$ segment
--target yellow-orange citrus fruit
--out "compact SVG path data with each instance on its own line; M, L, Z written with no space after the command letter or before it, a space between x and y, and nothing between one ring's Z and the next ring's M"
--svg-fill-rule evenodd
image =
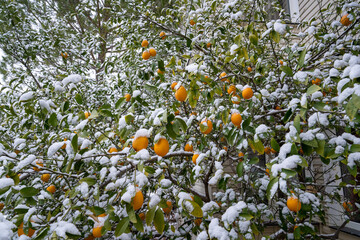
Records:
M108 215L105 213L103 213L97 216L98 217L106 217Z
M321 83L321 79L317 78L315 80L315 84L319 85Z
M61 148L61 149L65 149L66 148L66 144L64 144ZM67 141L67 138L64 138L64 142Z
M147 47L149 43L148 42L146 39L142 41L141 46L145 48Z
M170 213L172 209L172 202L169 200L168 199L166 203L168 207L164 208L162 208L165 214L170 214Z
M193 154L192 161L195 165L196 163L196 161L199 156L199 154Z
M253 70L251 69L253 68L249 67L247 68L248 72L251 72Z
M241 152L237 155L240 157L244 157L244 153L242 152Z
M342 204L344 208L347 212L350 212L352 206L351 202L343 202L343 204Z
M294 232L298 227L296 224L294 227Z
M177 89L175 93L175 97L178 101L183 102L185 101L187 96L187 92L184 86L181 86L181 87Z
M23 228L23 222L22 222L19 227L17 233L18 231L18 236L25 235ZM29 228L27 236L30 237L32 237L35 232L35 230L31 228Z
M195 22L192 18L189 22L191 26L192 24L192 26L195 25Z
M143 204L144 200L144 198L142 192L139 190L137 190L135 195L133 199L132 200L131 205L132 205L134 210L136 210L140 209Z
M13 151L17 154L21 153L20 152L20 150L17 150L17 149Z
M228 91L227 89L228 94L235 94L236 92L236 87L233 85L231 85L228 89Z
M86 120L91 114L92 113L86 112L84 114Z
M251 88L248 87L246 88L242 91L242 95L244 99L248 99L252 98L253 94L253 92Z
M289 197L287 201L287 207L288 207L290 211L297 212L301 209L301 203L298 198L294 197L294 196L290 197Z
M264 151L266 154L270 154L271 152L271 148L269 147L265 147Z
M267 167L266 170L265 170L267 175L270 176L270 171Z
M41 162L36 161L36 165L41 166L39 167L43 167L45 165ZM32 168L36 171L40 171L40 169L36 167L34 167Z
M145 220L146 216L144 212L141 212L139 215L140 218L143 222Z
M62 53L61 52L61 56L66 59L68 57L68 53L66 52Z
M142 53L142 57L144 60L148 60L150 58L150 54L149 51L145 51Z
M161 37L159 38L165 39L166 37L166 36L165 32L161 32L159 36Z
M275 109L276 110L281 110L281 107L280 106L276 106Z
M188 152L192 152L193 150L193 146L189 144L186 144L184 148L184 150Z
M349 26L352 22L349 20L348 15L349 14L345 14L344 17L343 15L340 21L340 23L344 26Z
M178 110L174 112L175 115L179 115L180 113L180 111Z
M157 73L162 75L166 72L164 72L159 69L158 68Z
M194 220L194 222L196 226L200 226L201 222L202 224L202 219L200 218L198 218Z
M154 48L150 48L149 51L150 55L153 57L157 56L156 55L156 50Z
M54 194L56 190L55 186L54 185L50 185L46 190L51 193Z
M94 228L93 227L92 233L95 238L99 238L103 235L101 233L102 227L102 226Z
M225 145L223 148L226 152L228 149Z
M277 151L275 149L271 148L270 150L272 153L276 153Z
M209 48L211 47L211 43L209 43L211 42L207 43L206 47Z
M127 102L129 102L131 98L131 95L130 94L126 94L124 97Z
M118 152L117 148L113 147L111 147L108 152L110 152L108 153Z
M281 60L279 60L280 65L283 65L283 61Z
M4 203L0 203L0 212L4 207Z
M161 138L154 146L154 150L157 155L162 157L164 156L168 153L169 149L169 145L168 141L165 138Z
M224 72L223 71L220 75L220 76L221 81L225 82L223 81L228 81L228 79L223 77L226 77L227 74ZM221 79L222 78L224 79Z
M238 113L233 113L231 116L231 121L235 126L240 127L242 120L242 118L240 114Z
M41 180L44 182L48 182L50 178L50 174L44 174L41 176Z
M233 95L232 99L232 103L235 104L239 104L240 103L240 99L241 99L239 95L235 94L236 95Z
M171 89L174 90L176 85L177 85L177 82L173 82L171 85Z
M137 138L133 141L132 145L135 150L135 151L139 151L143 149L146 149L148 145L148 141L147 137L142 136Z
M200 127L200 131L204 134L208 134L212 131L213 127L213 125L211 121L209 120L205 121L207 120L205 120L201 122L201 125L205 125L205 124L207 125L207 129L203 131L202 131Z

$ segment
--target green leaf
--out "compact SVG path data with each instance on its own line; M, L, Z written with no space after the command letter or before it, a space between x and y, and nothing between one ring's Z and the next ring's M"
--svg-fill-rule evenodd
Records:
M132 223L136 223L137 222L136 215L133 208L131 204L126 204L126 208L129 219Z
M360 152L360 144L352 144L350 148L350 152L354 153L355 152Z
M136 219L137 221L138 222L134 223L135 228L139 231L142 232L144 232L143 222L142 221L140 217L138 216L140 215L136 215Z
M79 135L75 134L72 139L71 143L74 151L76 154L78 151L78 136Z
M116 102L115 107L117 109L119 109L124 101L126 100L124 99L126 98L122 97Z
M301 129L300 124L300 116L298 113L294 119L294 126L296 129L299 134Z
M242 177L244 172L244 167L243 162L239 162L236 168L236 171L239 177Z
M360 107L360 102L359 104L360 98L360 97L355 94L353 94L352 97L347 104L345 108L347 116L348 115L351 121L352 120L353 120L356 115L358 110Z
M317 143L318 143L318 147L315 149L318 154L323 157L326 155L324 155L325 147L325 140L318 140Z
M287 76L291 76L289 77L293 76L293 74L292 69L288 66L282 66L280 67L281 71L283 71Z
M134 121L135 117L131 114L127 115L125 117L125 122L128 124L130 124Z
M193 207L193 212L192 210L191 215L195 216L193 217L202 218L203 216L203 212L201 208L195 201L187 200L185 200L191 203Z
M99 115L97 111L95 110L94 109L91 113L91 115L87 118L90 119L94 119L98 117Z
M264 154L264 147L263 143L259 140L257 141L255 141L255 146L254 144L256 151L260 154Z
M49 119L50 126L51 125L54 127L56 127L58 123L57 118L57 114L56 113L52 113Z
M315 84L314 84L308 88L306 93L307 95L308 96L320 90L321 88L321 87Z
M149 209L146 214L146 223L149 227L152 223L155 215L156 207L156 205L155 207Z
M270 201L277 191L278 187L278 186L277 182L278 184L279 177L276 177L272 179L271 180L268 185L267 187L266 194L266 195L268 199L268 201ZM272 191L271 191L272 189L274 190ZM274 187L274 189L272 188Z
M161 234L162 234L165 227L165 224L164 215L161 209L159 208L158 208L155 213L154 221L155 229Z
M322 102L317 102L313 104L313 107L320 111L325 111L326 109L325 108L326 104Z
M277 43L281 42L280 41L280 34L274 30L271 30L270 35L271 39Z
M82 104L83 102L82 98L80 94L76 94L75 97L75 99L78 104Z
M257 164L259 162L259 158L257 157L252 157L254 158L250 158L252 159L247 163L251 165L252 164Z
M318 147L318 143L316 139L314 139L310 141L302 141L303 144L316 148Z
M45 239L46 236L49 230L49 227L46 227L42 229L43 230L38 231L36 237L35 236L34 240L38 240Z
M299 166L304 167L308 167L308 164L305 158L301 157L300 157L302 161L301 163L298 163Z
M247 213L241 213L240 212L239 217L245 218L246 221L248 221L252 219L253 217L251 214Z
M283 174L284 172L287 176L287 178L289 178L294 176L298 173L296 171L284 168L282 170Z
M94 206L92 210L96 216L100 215L106 212L105 211L103 208L96 206Z
M37 195L39 191L40 190L33 187L24 187L26 188L22 188L20 191L20 194L24 197L31 197Z
M81 183L85 182L90 186L92 186L96 184L97 183L97 179L96 179L92 177L84 177L86 178L82 178L79 182Z
M279 152L280 148L279 144L277 142L273 137L271 140L271 147L277 152Z
M176 120L180 125L181 129L185 132L186 132L187 128L186 122L182 119L180 118L175 118L175 122Z
M158 67L161 71L165 72L164 61L162 60L158 60Z
M118 237L126 231L129 225L129 219L128 217L121 219L117 226L115 230L115 236Z
M176 139L177 137L177 135L173 129L173 124L172 126L171 122L168 122L166 126L167 133L171 138Z
M146 172L150 174L154 174L155 172L154 168L149 166L146 166L144 167L145 171Z
M174 56L173 56L170 61L166 66L166 68L167 68L171 67L176 66L176 60Z
M254 34L250 34L249 38L251 43L256 46L258 45L258 37Z
M297 69L299 69L303 66L306 54L306 49L302 50L304 51L301 51L298 62L298 66Z
M292 112L291 107L286 113L284 116L283 121L285 123L289 120L292 114Z

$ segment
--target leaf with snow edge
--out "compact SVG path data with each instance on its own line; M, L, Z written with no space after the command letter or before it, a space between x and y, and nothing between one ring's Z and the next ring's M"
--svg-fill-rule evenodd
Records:
M6 192L10 189L10 187L15 185L15 183L13 179L9 178L1 178L0 181L0 195Z
M283 71L287 76L292 77L293 75L292 69L288 66L282 66L280 67L281 71Z
M200 206L194 201L192 201L187 199L184 201L187 201L191 203L194 209L193 210L191 213L191 215L195 216L193 217L202 218L203 216L203 212Z
M284 168L283 167L282 172L285 173L287 178L290 178L296 175L298 173L296 171L289 169Z
M352 144L350 148L350 152L353 152L351 153L356 152L360 152L360 144Z
M314 140L306 141L301 141L301 143L302 143L309 146L316 148L318 147L318 143L316 139L312 139Z
M146 214L146 223L149 227L153 221L155 214L155 212L157 208L156 206L154 207L149 209Z
M314 84L308 88L306 93L307 95L308 96L322 89L321 88L321 87L315 84Z
M134 121L135 117L131 114L129 114L125 116L125 122L128 124L130 124Z
M81 183L85 182L90 186L92 186L96 184L97 183L97 179L96 179L92 177L84 177L86 178L82 178L79 182Z
M357 113L359 108L360 108L360 96L358 96L355 94L353 94L351 99L348 102L345 109L346 110L346 114L349 116L350 120L353 120Z
M125 101L125 98L124 97L120 97L122 98L118 98L120 99L116 102L115 107L117 109L119 109L124 101Z
M281 42L280 41L280 34L274 30L272 30L271 29L270 34L271 39L277 43Z
M88 118L89 119L94 119L98 117L99 115L97 111L95 110L93 110Z
M36 237L35 236L34 240L40 240L45 239L46 236L49 230L49 227L45 227L41 230L38 230Z
M239 217L243 218L247 221L248 221L254 218L250 213L239 213Z
M33 187L24 187L26 188L22 188L20 191L20 194L24 197L31 197L37 195L39 191L40 190Z
M285 114L283 120L284 124L285 123L289 120L292 115L292 109L290 108Z
M271 140L271 147L277 152L281 151L280 150L280 147L276 140L273 138Z
M115 237L118 237L124 233L127 229L129 225L129 218L127 217L119 221L119 222L115 230Z
M169 121L166 126L167 133L171 138L176 139L177 137L177 135L173 129L173 126Z
M267 187L266 194L266 195L268 199L269 202L275 194L278 188L278 184L277 184L279 180L279 177L274 177L276 178L271 179Z
M182 119L178 117L176 117L175 120L176 121L178 122L181 128L185 133L187 129L187 127L186 122Z
M158 208L155 213L154 221L155 229L161 234L162 234L165 227L165 224L164 215L161 209L159 208Z
M303 66L306 54L306 49L305 49L302 51L301 52L299 57L297 69L299 69Z

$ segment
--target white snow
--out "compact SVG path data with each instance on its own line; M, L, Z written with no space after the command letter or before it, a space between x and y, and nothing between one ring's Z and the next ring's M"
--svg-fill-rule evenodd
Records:
M57 143L53 143L48 149L47 155L48 157L52 157L64 144L64 142L55 142ZM68 142L67 140L66 142Z
M360 152L356 152L354 153L350 153L348 156L348 165L351 169L352 168L355 166L355 161L360 161Z
M187 72L195 73L199 72L206 69L207 68L203 65L199 66L198 64L194 63L191 64L185 67L185 70L189 71Z
M274 164L271 169L273 176L277 176L280 171L284 168L288 169L292 169L296 167L298 163L301 163L302 161L299 155L293 155L287 158L282 162L278 164Z
M294 74L293 78L296 80L300 81L301 82L305 82L307 77L307 72L299 71L298 72Z
M143 149L139 151L134 155L132 157L135 159L147 160L150 159L150 155L147 149Z
M26 93L21 96L19 100L20 100L20 102L28 101L34 98L34 92L30 91Z
M15 169L13 170L18 171L32 163L36 158L36 156L34 155L30 155L28 156L23 160L21 160L15 168Z
M274 30L280 34L285 34L286 32L286 24L281 23L281 22L279 19L276 23L275 21L274 28Z
M14 235L12 229L16 228L15 224L14 224L6 219L6 218L1 212L0 215L0 230L1 228L0 235L0 240L4 240L13 239Z
M134 137L134 140L138 138L139 137L145 137L149 138L150 137L149 130L145 129L139 129L136 133Z
M166 179L162 179L160 182L161 187L164 188L169 188L172 184L172 182L170 180Z
M328 126L329 124L329 120L328 122L327 116L328 114L318 112L313 114L308 118L308 123L309 127L313 127L316 123L318 123L324 126Z
M0 181L0 189L2 189L15 185L14 180L10 178L1 178Z
M80 75L76 74L72 74L62 80L63 87L64 86L65 86L70 83L74 83L73 84L80 82L82 79Z
M213 219L212 219L209 225L208 231L211 239L214 238L218 239L219 240L226 240L230 239L228 235L228 233L226 229L220 226L219 225L219 219L215 218Z
M141 95L141 91L137 90L133 91L133 96L134 98L140 95Z
M235 51L240 47L236 44L233 44L230 48L230 54L233 55L237 52Z
M72 130L83 130L83 129L86 125L88 121L88 119L86 119L82 121Z
M152 208L159 204L161 200L159 196L157 194L153 193L150 195L149 208Z
M81 235L80 231L78 230L74 224L67 222L63 221L59 221L50 225L50 232L54 232L55 231L58 236L63 238L67 238L66 233L67 233L75 235Z
M360 78L360 65L358 64L357 64L353 66L352 65L351 70L349 76L352 80L356 78Z

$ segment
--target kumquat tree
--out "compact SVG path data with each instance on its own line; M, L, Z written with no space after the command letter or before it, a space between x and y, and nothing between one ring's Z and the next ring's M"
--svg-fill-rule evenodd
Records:
M279 1L246 0L1 0L0 5L0 48L2 52L0 69L0 239L219 239L337 239L340 231L350 221L360 221L360 14L360 2L348 0L327 1L320 12L308 21L293 23ZM343 219L337 230L329 234L321 233L320 228L327 225L332 213L331 206L336 206Z

